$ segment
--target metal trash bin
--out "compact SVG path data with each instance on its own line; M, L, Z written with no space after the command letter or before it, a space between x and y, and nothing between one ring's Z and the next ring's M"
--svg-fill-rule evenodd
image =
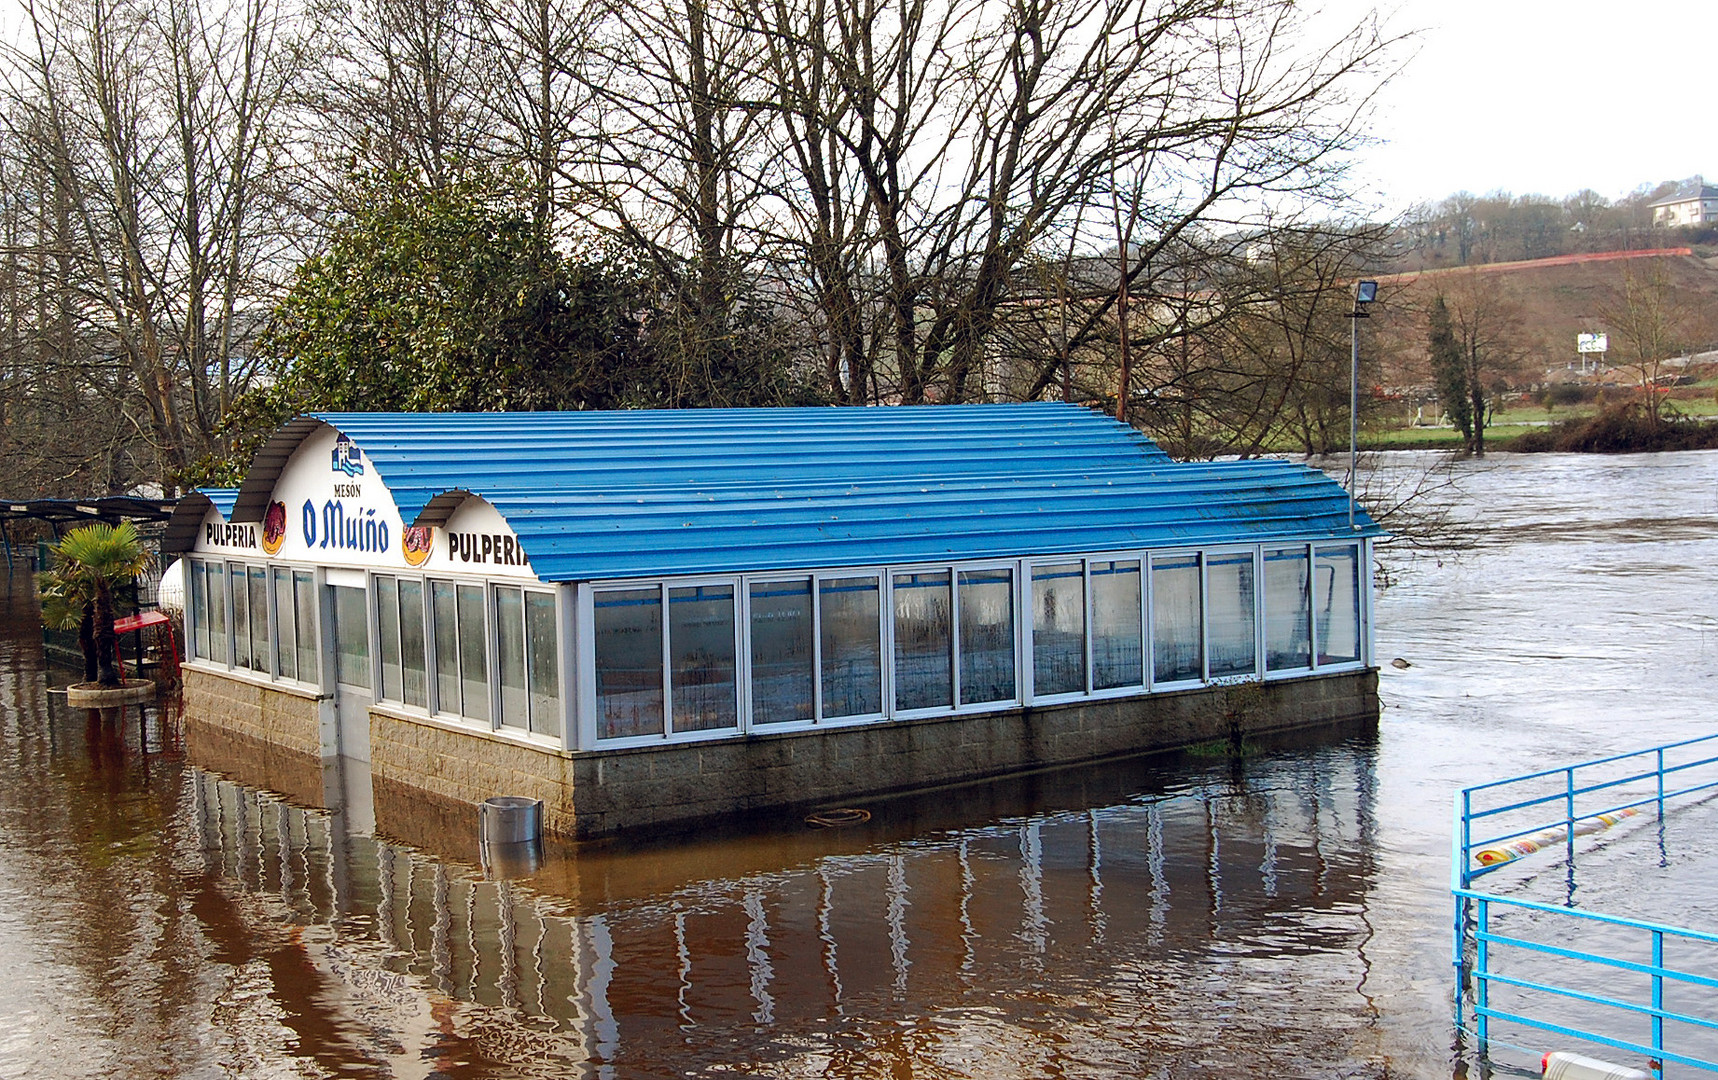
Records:
M542 800L513 796L498 796L487 799L480 808L480 840L486 845L529 843L540 841L542 834L543 804Z

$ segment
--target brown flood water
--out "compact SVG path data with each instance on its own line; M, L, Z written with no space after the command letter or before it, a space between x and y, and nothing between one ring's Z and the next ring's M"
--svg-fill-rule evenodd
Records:
M425 818L408 838L372 835L363 807L340 808L339 783L295 802L214 770L171 710L74 711L45 689L68 678L44 669L26 581L15 579L0 616L0 1077L1295 1077L1448 1077L1468 1070L1450 1023L1448 847L1451 794L1462 784L1710 731L1718 672L1718 453L1627 458L1505 458L1467 471L1456 496L1482 529L1482 545L1459 559L1392 557L1397 583L1379 595L1379 652L1414 664L1384 671L1385 715L1380 735L1267 747L1239 762L1176 755L868 804L870 824L820 832L786 820L772 831L585 850L551 847L536 872L508 881L478 861L472 820Z

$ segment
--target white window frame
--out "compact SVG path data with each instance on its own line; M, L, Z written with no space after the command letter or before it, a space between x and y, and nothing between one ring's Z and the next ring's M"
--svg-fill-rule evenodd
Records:
M562 631L559 609L561 590L550 583L505 579L485 579L486 625L491 635L486 641L493 713L492 730L497 734L557 748L565 745L568 726L565 685L559 657L562 650L559 638ZM532 594L552 597L556 603L555 627L557 636L557 701L560 735L541 734L533 728L530 702L532 667L529 633L529 603L527 597ZM520 625L527 714L527 729L503 725L501 712L500 659L498 594L503 588L519 590L521 596Z
M1020 560L984 560L951 564L952 618L951 632L953 641L951 679L953 686L954 714L991 712L999 708L1020 707L1026 699L1022 680L1021 625L1023 620L1020 581ZM1014 646L1014 695L1010 698L961 705L961 684L960 680L961 652L960 626L961 610L959 575L964 572L980 572L990 570L1007 570L1010 575ZM1087 660L1089 669L1090 645L1088 635Z
M492 590L487 579L465 576L423 575L423 599L426 621L426 686L427 712L430 717L469 729L486 730L493 734L499 732L499 690L496 677L497 663L493 639L494 619ZM488 721L466 715L461 711L450 712L443 708L436 662L439 658L435 635L433 585L436 581L454 587L455 630L454 634L456 678L460 686L460 709L464 705L463 648L459 622L459 588L475 586L481 589L484 615L483 639L485 643L485 678L490 711ZM418 709L389 701L389 707L407 709L416 714ZM376 622L375 603L368 605L370 622ZM379 649L375 649L373 664L379 665ZM383 574L397 578L399 574Z
M1088 555L1041 556L1020 560L1023 570L1020 574L1017 589L1025 609L1026 639L1025 655L1019 657L1018 665L1029 682L1030 690L1021 690L1029 704L1054 704L1084 700L1092 695L1092 658L1090 561ZM1084 672L1081 690L1046 695L1037 693L1035 673L1035 602L1032 589L1034 572L1038 567L1079 564L1081 578L1083 659Z
M1149 692L1152 677L1149 632L1149 566L1150 550L1135 550L1121 552L1099 553L1085 556L1088 667L1086 681L1089 690L1088 697L1098 699L1137 696ZM1140 641L1142 670L1140 682L1116 687L1097 689L1095 683L1095 636L1092 632L1093 610L1092 565L1096 562L1138 562L1140 570Z
M955 568L956 564L939 562L892 565L884 568L886 613L883 620L887 634L884 644L884 680L887 695L883 702L887 718L906 720L953 715L960 711L956 706L960 695L958 662L959 650L958 604ZM894 580L897 575L931 574L944 573L948 575L950 599L949 650L949 704L908 709L899 709L895 693L898 682L895 661L895 629ZM973 709L972 711L991 711L991 709Z
M1311 628L1312 670L1316 673L1363 669L1369 665L1371 628L1369 607L1370 579L1369 543L1361 538L1332 540L1317 540L1309 542L1309 617ZM1355 559L1356 616L1359 660L1320 664L1316 590L1318 553L1321 549L1328 550L1342 548L1353 550Z
M1258 620L1260 625L1261 647L1258 658L1262 681L1270 681L1303 678L1320 670L1317 665L1317 631L1313 602L1316 567L1313 541L1295 541L1267 542L1259 545L1259 597ZM1309 662L1307 666L1268 670L1262 641L1268 617L1264 604L1264 550L1280 551L1299 547L1307 561L1306 617L1308 622L1308 634ZM1349 542L1345 539L1330 542L1334 545Z
M1146 621L1142 629L1145 646L1145 660L1150 691L1171 692L1206 687L1210 682L1209 672L1208 611L1205 556L1208 549L1201 547L1150 549L1145 556L1144 571L1151 582L1144 592L1149 598ZM1200 675L1193 678L1159 682L1155 670L1155 616L1156 600L1155 579L1152 572L1155 561L1166 560L1194 558L1199 602Z
M740 718L742 731L762 733L808 729L819 725L822 706L821 620L817 575L808 572L797 574L778 574L770 573L742 575L741 609L736 618L737 624L743 624L739 642L744 655L739 658L744 672L740 694L742 705ZM754 713L751 637L752 606L752 585L802 583L808 584L812 642L812 710L810 719L802 720L760 723Z
M1264 617L1262 586L1263 566L1262 544L1226 545L1198 549L1201 554L1200 564L1203 644L1202 669L1204 683L1211 685L1227 685L1260 680L1264 673L1264 659L1262 645ZM1253 612L1254 662L1252 671L1227 673L1215 676L1211 674L1209 601L1210 559L1243 554L1251 555L1253 571Z
M1372 549L1368 538L1338 538L1270 540L1251 543L1119 549L1014 558L902 563L883 565L583 581L560 587L563 621L562 654L563 745L578 749L617 749L886 722L995 712L1026 706L1134 697L1255 681L1304 678L1317 673L1365 669L1373 663L1373 596L1365 581L1360 581L1361 661L1318 665L1313 576L1319 549L1353 548L1363 574ZM594 610L600 593L653 588L660 604L664 733L598 739ZM733 589L737 726L710 731L682 732L674 730L670 602L671 589L726 585ZM808 720L761 724L754 718L751 645L751 589L758 584L803 582L810 586L813 669L813 716ZM882 710L859 716L833 718L825 716L822 589L827 581L864 578L877 584ZM911 709L896 708L895 581L899 575L947 574L950 603L950 704ZM1012 574L1016 697L1006 700L961 705L961 573L1002 569ZM1079 564L1084 605L1085 690L1052 695L1037 695L1034 685L1032 581L1035 570L1044 566ZM1092 564L1125 561L1139 565L1141 681L1125 686L1094 690ZM1155 563L1193 558L1198 572L1201 664L1198 677L1162 683L1155 677ZM1307 617L1310 628L1311 666L1266 672L1265 551L1299 549L1308 562ZM1254 669L1213 677L1210 671L1210 559L1235 555L1252 558ZM498 694L497 655L490 658L492 697ZM494 619L494 601L490 596L485 615ZM493 723L499 726L499 702L494 701ZM425 578L425 604L430 607L429 578ZM493 584L529 588L509 581Z

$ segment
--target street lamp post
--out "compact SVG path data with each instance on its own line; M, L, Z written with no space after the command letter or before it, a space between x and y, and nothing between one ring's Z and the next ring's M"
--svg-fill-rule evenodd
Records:
M1358 332L1359 320L1369 317L1364 306L1375 301L1377 293L1377 281L1363 280L1357 283L1353 308L1349 316L1351 320L1350 460L1348 474L1349 508L1349 525L1351 532L1355 527L1357 472L1357 453L1359 386L1359 355Z

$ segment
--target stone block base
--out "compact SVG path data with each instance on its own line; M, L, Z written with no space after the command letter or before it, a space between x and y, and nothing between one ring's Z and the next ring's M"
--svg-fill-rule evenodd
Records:
M280 749L318 757L321 752L320 702L313 694L288 690L204 671L187 665L182 669L184 714L189 719L202 719L227 730Z
M660 834L772 811L829 806L897 793L1118 759L1207 743L1297 731L1375 730L1379 714L1376 671L1366 670L1298 679L1023 708L971 715L846 726L602 751L568 752L441 722L378 710L370 712L371 768L380 828L406 838L420 831L410 817L431 806L451 830L469 807L471 836L476 837L476 806L494 795L542 799L547 831L585 840L636 832ZM315 805L323 804L316 700L190 669L186 673L186 741L193 760Z
M1379 714L1376 670L1016 709L992 713L747 736L743 738L576 754L573 758L571 830L564 809L549 827L582 839L633 831L681 828L774 808L815 807L893 793L1180 748L1211 741L1323 727L1375 727Z

